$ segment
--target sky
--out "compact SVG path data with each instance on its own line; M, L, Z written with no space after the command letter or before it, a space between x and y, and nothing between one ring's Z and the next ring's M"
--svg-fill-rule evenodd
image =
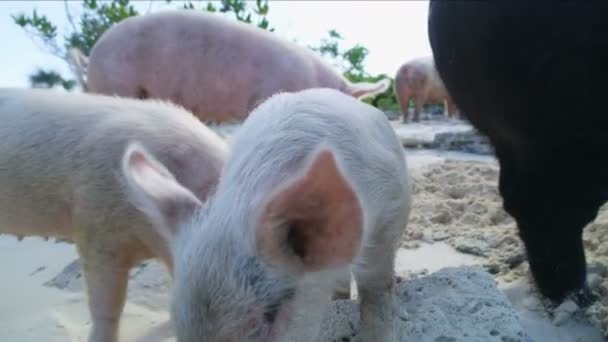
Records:
M342 46L349 47L358 43L368 48L370 52L366 61L366 68L371 74L385 73L393 77L400 65L413 58L431 55L427 32L428 1L417 0L401 1L276 1L270 0L268 20L277 33L287 39L306 45L317 45L330 29L336 29L345 39ZM50 20L57 25L60 35L69 31L69 23L66 16L64 1L0 1L0 38L4 45L4 53L0 55L0 87L28 87L28 74L39 67L58 70L69 76L69 70L65 62L45 51L42 45L34 41L18 26L13 21L11 14L23 13L30 14L35 9L41 14L47 15ZM142 13L181 6L178 0L170 4L157 0L155 1L135 1L134 6ZM78 1L68 1L67 4L73 16L78 17L80 5Z

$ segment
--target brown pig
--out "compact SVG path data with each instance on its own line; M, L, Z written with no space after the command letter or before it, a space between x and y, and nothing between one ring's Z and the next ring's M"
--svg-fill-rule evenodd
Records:
M145 214L132 205L125 190L126 182L121 172L121 158L130 141L139 141L155 153L164 170L170 170L173 179L191 191L182 195L184 200L197 203L206 199L216 184L227 153L225 142L188 112L172 104L151 100L143 101L88 94L70 94L47 90L9 89L0 89L0 202L0 232L20 236L53 236L74 241L82 261L93 327L89 337L90 342L112 342L117 340L119 320L124 304L130 267L141 261L155 257L162 259L172 274L174 257L167 242L150 224Z
M424 104L444 102L444 110L448 117L458 116L458 111L453 102L435 68L432 57L420 57L412 60L402 65L397 72L395 79L395 91L403 116L403 122L407 122L409 118L409 100L412 99L415 105L415 109L413 121L418 122L420 119L420 113Z
M188 109L204 122L242 121L255 106L272 95L282 91L293 92L309 88L333 88L357 98L369 97L388 89L389 81L383 80L373 83L350 83L331 66L311 50L281 38L275 34L250 25L211 14L187 10L170 10L126 19L105 32L92 49L87 68L87 87L90 92L139 98L158 98L172 101ZM79 65L86 57L72 53L73 64Z

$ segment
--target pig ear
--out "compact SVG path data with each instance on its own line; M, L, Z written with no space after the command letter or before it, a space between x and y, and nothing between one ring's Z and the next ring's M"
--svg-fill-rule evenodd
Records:
M332 151L327 148L321 148L315 153L303 172L287 182L265 200L258 225L257 240L260 251L272 261L276 261L295 271L313 272L331 268L344 266L352 262L360 247L363 229L363 214L360 201L354 189L340 168Z
M158 161L139 143L133 142L128 145L122 160L122 171L126 181L127 194L131 203L148 217L150 221L164 238L171 241L177 233L181 224L194 213L201 203L192 193L178 182L167 168Z
M363 99L368 97L372 97L378 94L385 92L389 88L390 84L390 80L386 79L382 79L382 80L372 83L367 82L349 83L347 88L349 93L354 97L358 99Z

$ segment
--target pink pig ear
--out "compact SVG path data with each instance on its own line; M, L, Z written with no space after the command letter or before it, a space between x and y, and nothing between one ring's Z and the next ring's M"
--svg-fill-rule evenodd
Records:
M180 184L169 170L151 155L141 144L132 142L127 147L122 160L122 171L126 181L126 189L129 200L133 205L146 215L149 220L163 237L170 242L178 232L181 224L185 222L201 204L194 194Z
M274 261L296 271L312 272L347 265L352 262L360 247L363 229L363 213L361 204L355 191L339 167L332 151L326 147L318 150L303 172L282 186L268 197L262 209L257 234L258 245L262 253Z

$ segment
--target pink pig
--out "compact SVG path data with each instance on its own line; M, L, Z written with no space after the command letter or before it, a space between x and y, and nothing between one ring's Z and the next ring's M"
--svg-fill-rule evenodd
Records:
M316 341L324 312L334 292L352 272L357 283L361 305L362 341L396 342L394 295L394 260L399 241L408 219L411 202L411 185L402 147L384 112L333 89L309 89L298 92L274 95L251 113L235 136L216 191L204 207L185 189L143 144L132 144L126 149L122 166L132 203L144 212L175 252L175 284L172 303L172 317L179 342L248 342Z
M188 189L187 200L193 202L204 201L216 185L227 153L226 143L188 112L174 105L150 100L144 101L87 94L67 94L49 90L0 89L0 232L21 236L53 236L74 241L82 261L93 327L89 337L89 342L113 342L117 340L119 320L124 304L130 268L140 261L155 257L160 258L172 272L174 256L164 237L151 227L148 218L129 202L125 189L126 180L120 173L121 157L130 140L134 139L143 143L171 173L173 179Z
M220 122L244 119L255 106L273 94L283 91L290 92L311 88L333 88L358 98L364 98L385 91L389 85L389 80L382 80L375 83L350 83L331 66L309 49L281 38L275 34L250 25L199 11L185 10L170 10L126 19L105 32L93 48L88 62L87 87L90 92L139 98L157 98L169 100L188 109L204 122ZM86 58L74 50L72 54L73 65L82 67L87 64Z
M395 78L395 92L403 114L403 122L407 122L409 115L409 99L413 100L415 105L415 109L413 121L420 121L420 115L423 105L430 103L444 102L444 110L448 117L459 116L458 111L453 101L435 68L432 57L423 57L414 59L402 65L398 71Z

